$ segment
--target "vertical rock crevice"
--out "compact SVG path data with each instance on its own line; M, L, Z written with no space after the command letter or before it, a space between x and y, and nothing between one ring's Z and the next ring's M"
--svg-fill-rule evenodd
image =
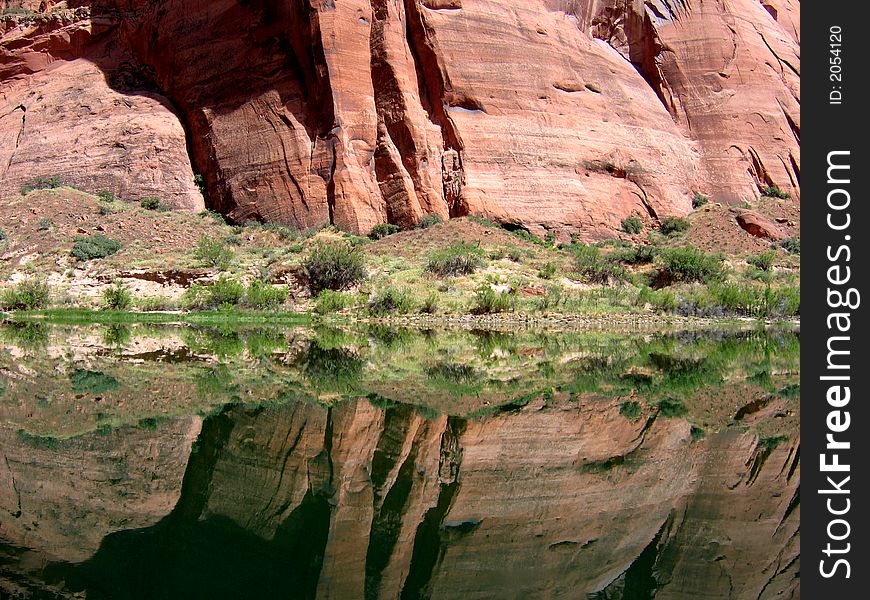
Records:
M441 526L452 505L460 486L459 476L462 456L460 438L466 427L466 420L456 417L449 417L441 441L441 455L439 463L439 475L440 489L436 506L427 511L416 532L409 571L405 580L400 596L401 600L414 600L431 597L431 579L446 550L442 537Z
M409 48L415 64L421 102L431 122L440 128L444 145L442 156L442 182L444 197L447 203L450 217L457 217L469 214L470 210L462 195L462 189L465 184L465 175L462 156L464 147L456 125L450 117L447 110L449 106L464 106L475 101L457 95L453 90L443 62L438 53L434 39L434 33L428 26L423 15L419 0L404 0L405 8L406 26Z

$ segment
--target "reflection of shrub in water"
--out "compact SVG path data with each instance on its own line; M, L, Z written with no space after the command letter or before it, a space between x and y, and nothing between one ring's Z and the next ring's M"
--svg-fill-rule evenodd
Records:
M497 353L511 354L515 354L516 337L506 333L502 332L487 330L472 330L471 333L475 339L476 352L481 358L486 359Z
M41 323L14 323L0 326L0 340L16 346L24 350L32 350L36 351L44 349L49 344L49 330L48 326Z
M673 398L663 398L657 402L660 416L667 418L681 417L687 414L688 410L682 400Z
M372 406L385 410L397 407L400 403L373 392L366 395L366 397Z
M239 391L238 385L233 382L233 378L228 366L220 364L213 367L203 370L196 375L195 380L197 391L201 398L210 399L231 396Z
M32 447L37 448L51 450L57 450L60 446L60 439L50 436L33 435L20 428L17 433L20 439Z
M444 362L428 367L426 370L427 376L431 379L440 379L451 383L460 384L465 384L472 383L479 379L480 375L472 366L454 363L449 363Z
M121 324L114 324L106 327L103 332L103 342L106 346L114 348L121 348L127 345L132 337L132 333L129 326Z
M352 352L343 348L322 348L314 341L300 362L305 376L311 384L323 390L345 393L351 393L356 389L363 370L364 360Z
M228 328L224 329L216 328L190 328L182 331L182 337L188 348L194 352L211 354L221 358L237 356L243 352L246 346L244 341L235 330Z
M382 324L371 324L366 330L369 337L375 340L385 349L392 351L404 348L408 346L413 342L414 334L410 330L403 328L397 328Z
M119 388L118 380L113 377L100 372L81 369L75 369L69 376L73 391L76 393L85 393L97 395Z
M642 413L642 407L637 401L626 401L620 404L619 411L620 415L632 421L637 421Z

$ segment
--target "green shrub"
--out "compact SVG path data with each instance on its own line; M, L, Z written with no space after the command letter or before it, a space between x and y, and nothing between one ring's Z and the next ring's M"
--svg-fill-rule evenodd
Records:
M114 202L116 199L120 199L111 191L105 191L105 190L98 193L98 197L101 202L110 203Z
M425 229L444 222L442 218L439 214L435 213L430 213L421 218L421 219L418 223L417 227L421 229Z
M641 245L622 249L612 254L613 259L628 264L647 264L653 262L658 254L658 250L652 246Z
M1 229L0 230L0 242L5 241L8 237L8 235L5 230Z
M515 247L509 248L507 256L513 262L517 263L521 263L523 256L522 252L519 248Z
M348 288L362 281L366 276L363 257L359 250L346 243L330 243L322 242L315 245L309 252L302 262L302 267L310 289L313 294L317 294L323 290L340 290Z
M785 250L790 253L796 254L800 254L800 238L790 238L779 242L779 246Z
M131 306L133 301L132 293L120 282L116 282L113 286L106 288L103 292L103 300L104 304L108 309L125 310Z
M673 216L665 217L661 220L660 228L663 234L669 235L675 233L686 231L690 225L689 221L685 218Z
M59 176L51 176L49 177L40 177L33 180L23 186L20 190L21 195L26 195L35 190L50 189L55 189L62 186L62 184Z
M51 229L53 223L49 219L45 218L41 218L38 222L38 231L47 231Z
M641 220L636 216L631 216L622 220L621 224L621 228L625 233L632 234L639 234L643 228L643 224Z
M369 237L374 240L378 240L393 234L397 233L401 230L397 225L388 223L382 223L374 226L370 232Z
M315 300L315 305L314 310L317 314L324 315L338 312L347 307L350 303L350 298L341 292L325 289L318 294Z
M468 275L485 265L480 247L465 243L456 243L448 248L436 251L430 255L426 268L430 272L440 276L449 276Z
M562 287L558 285L555 285L550 287L545 295L537 299L535 306L539 311L545 313L551 310L564 306L566 299L564 296Z
M75 236L71 255L81 261L104 258L112 255L118 252L121 248L121 242L107 237L101 234L86 236Z
M156 210L160 208L161 202L158 197L152 196L143 198L140 202L140 206L144 209L149 210Z
M718 255L706 254L692 246L681 247L662 250L659 256L660 262L658 277L660 284L666 284L677 282L710 282L718 279L722 276L723 258Z
M0 305L5 310L35 310L44 308L48 305L50 298L50 290L48 285L43 281L33 278L28 278L12 286L6 287L0 295Z
M222 270L228 268L233 257L233 252L224 241L206 236L199 238L195 252L195 257L199 260L211 266L216 267Z
M673 398L663 398L656 403L659 409L659 414L663 417L667 418L680 417L689 413L682 400Z
M403 314L410 313L413 309L413 303L409 295L403 291L388 287L378 291L371 296L367 304L367 309L370 314L377 316L381 316L394 313Z
M244 304L249 307L263 310L276 307L282 305L287 299L288 293L286 288L276 286L261 280L255 280L250 283L245 293Z
M209 305L214 307L229 306L234 306L240 304L245 294L245 288L243 284L222 274L217 280L208 287Z
M194 183L199 190L203 197L207 197L207 187L205 179L203 175L196 173L198 174L194 174Z
M625 401L620 404L619 411L620 415L632 421L638 420L642 413L642 407L637 401Z
M428 295L423 301L420 307L419 312L423 314L435 314L438 309L438 304L439 300L437 295L433 292Z
M776 186L763 186L761 190L762 195L767 197L771 197L781 199L790 199L790 194L780 189Z
M709 202L709 198L705 195L695 191L692 201L692 205L693 209L697 209L705 205Z
M495 291L491 286L484 284L477 289L475 293L475 299L469 311L473 314L491 314L496 313L509 312L513 310L515 305L515 299L513 294Z
M139 310L146 312L154 312L174 310L178 308L178 304L176 300L172 298L164 296L152 296L139 299L136 300L136 304Z
M585 282L596 284L606 284L612 281L617 281L625 279L626 275L625 269L614 261L602 256L599 248L592 246L587 246L580 244L574 248L575 256L575 269Z
M759 255L752 257L747 260L748 264L749 264L764 272L771 272L776 255L775 251L769 250Z
M112 208L111 206L104 204L100 204L98 208L98 211L101 216L107 216L112 214L115 212Z
M115 390L119 387L119 383L116 378L98 371L93 371L82 369L77 369L69 374L72 390L76 393L87 393L93 395L99 395L109 391Z
M552 279L555 275L557 270L556 264L552 262L548 262L542 266L538 274L540 278L548 280Z

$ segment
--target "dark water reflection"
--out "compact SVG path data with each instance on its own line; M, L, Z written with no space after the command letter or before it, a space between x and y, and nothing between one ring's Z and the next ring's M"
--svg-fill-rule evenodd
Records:
M360 330L233 330L157 327L1 327L0 332L0 596L28 598L601 598L799 598L799 333L787 331L720 332L644 335L404 331L379 328Z

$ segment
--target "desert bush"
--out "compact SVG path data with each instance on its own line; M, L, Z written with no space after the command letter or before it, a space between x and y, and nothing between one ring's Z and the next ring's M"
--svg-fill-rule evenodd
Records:
M790 253L796 254L800 254L800 238L790 238L779 242L779 246L785 250Z
M325 289L318 294L315 300L314 312L321 315L329 314L338 312L347 307L350 303L350 298L341 292Z
M227 269L233 257L233 252L224 241L206 236L199 238L195 252L195 257L199 260L209 265L221 269Z
M574 249L575 257L574 266L576 271L586 283L606 284L612 281L617 281L625 279L626 275L625 269L614 261L602 256L599 248L578 244Z
M14 285L5 288L0 295L0 306L5 310L34 310L45 308L48 304L50 300L50 289L47 283L36 278L29 278L21 281Z
M441 276L449 276L468 275L485 265L480 247L465 243L457 243L447 248L431 253L426 267L429 272Z
M122 310L129 309L133 302L133 296L129 289L124 286L121 282L116 282L114 285L107 288L103 291L103 302L107 309Z
M101 202L110 203L114 202L118 197L111 191L104 190L98 193L98 197Z
M763 196L781 199L790 199L790 194L782 190L776 186L762 186L761 192Z
M750 258L747 261L750 265L764 272L771 272L776 255L774 250L770 250L758 255Z
M563 292L563 288L559 285L555 285L550 287L545 295L538 298L535 304L535 308L542 312L547 312L565 305L566 299Z
M377 316L381 316L394 313L403 314L410 313L413 309L413 302L410 296L404 291L389 287L377 291L370 296L367 305L367 311L371 314Z
M112 214L115 212L112 207L106 204L99 204L98 211L101 216L107 216Z
M0 242L5 241L8 237L8 235L5 230L1 229L0 230Z
M32 180L23 186L20 190L21 195L26 195L35 190L50 189L61 187L62 183L59 176L44 177L40 177Z
M254 280L248 286L245 292L244 300L244 304L249 307L259 309L264 309L273 308L282 305L287 299L288 293L286 288L276 286L261 280Z
M620 415L632 421L636 421L642 415L642 407L637 401L625 401L620 404L619 411Z
M207 197L207 185L205 179L203 175L196 173L198 174L194 174L194 180L193 178L194 183L199 190L203 197Z
M438 306L439 300L437 295L433 292L428 295L423 301L418 311L423 314L435 314L438 310Z
M417 227L421 229L425 229L433 226L443 222L442 218L439 214L435 213L430 213L421 218L417 225Z
M709 282L721 278L724 259L719 255L707 254L692 246L681 247L662 250L659 256L660 261L658 274L659 284L667 284L677 282Z
M178 308L178 304L175 299L165 296L152 296L150 297L136 299L135 303L138 309L144 312L153 312L174 310Z
M315 245L309 252L302 262L303 270L311 291L314 295L326 289L335 290L340 290L348 288L362 281L366 276L363 257L359 250L346 243L341 242L335 243L322 242Z
M158 197L150 196L152 197L146 197L140 200L140 205L143 209L150 210L156 210L160 208L161 202Z
M215 282L208 286L209 304L214 307L229 306L234 306L240 304L245 294L245 288L243 284L222 274Z
M540 278L548 280L552 279L555 275L557 270L556 264L552 262L548 262L541 267L538 274Z
M639 234L643 228L643 224L641 220L636 216L631 216L622 220L621 224L621 228L625 233L632 234Z
M658 254L658 250L652 246L641 245L622 249L612 254L613 259L628 264L647 264L653 262Z
M669 216L662 219L660 224L661 232L664 234L669 235L675 233L686 231L690 225L689 221L683 217Z
M484 284L478 288L475 293L475 299L469 311L473 314L491 314L496 313L509 312L513 310L515 305L515 299L512 293L500 292L495 290L489 285Z
M41 218L38 222L38 231L47 231L51 229L53 223L49 219L45 218Z
M374 226L370 232L369 237L374 240L378 240L393 234L397 233L401 230L397 225L388 223L381 223Z
M705 205L709 202L709 198L705 195L698 192L696 192L693 197L692 201L692 205L693 209L697 209Z
M104 258L112 255L118 252L121 248L121 242L107 237L101 234L87 236L75 236L71 255L81 261Z

